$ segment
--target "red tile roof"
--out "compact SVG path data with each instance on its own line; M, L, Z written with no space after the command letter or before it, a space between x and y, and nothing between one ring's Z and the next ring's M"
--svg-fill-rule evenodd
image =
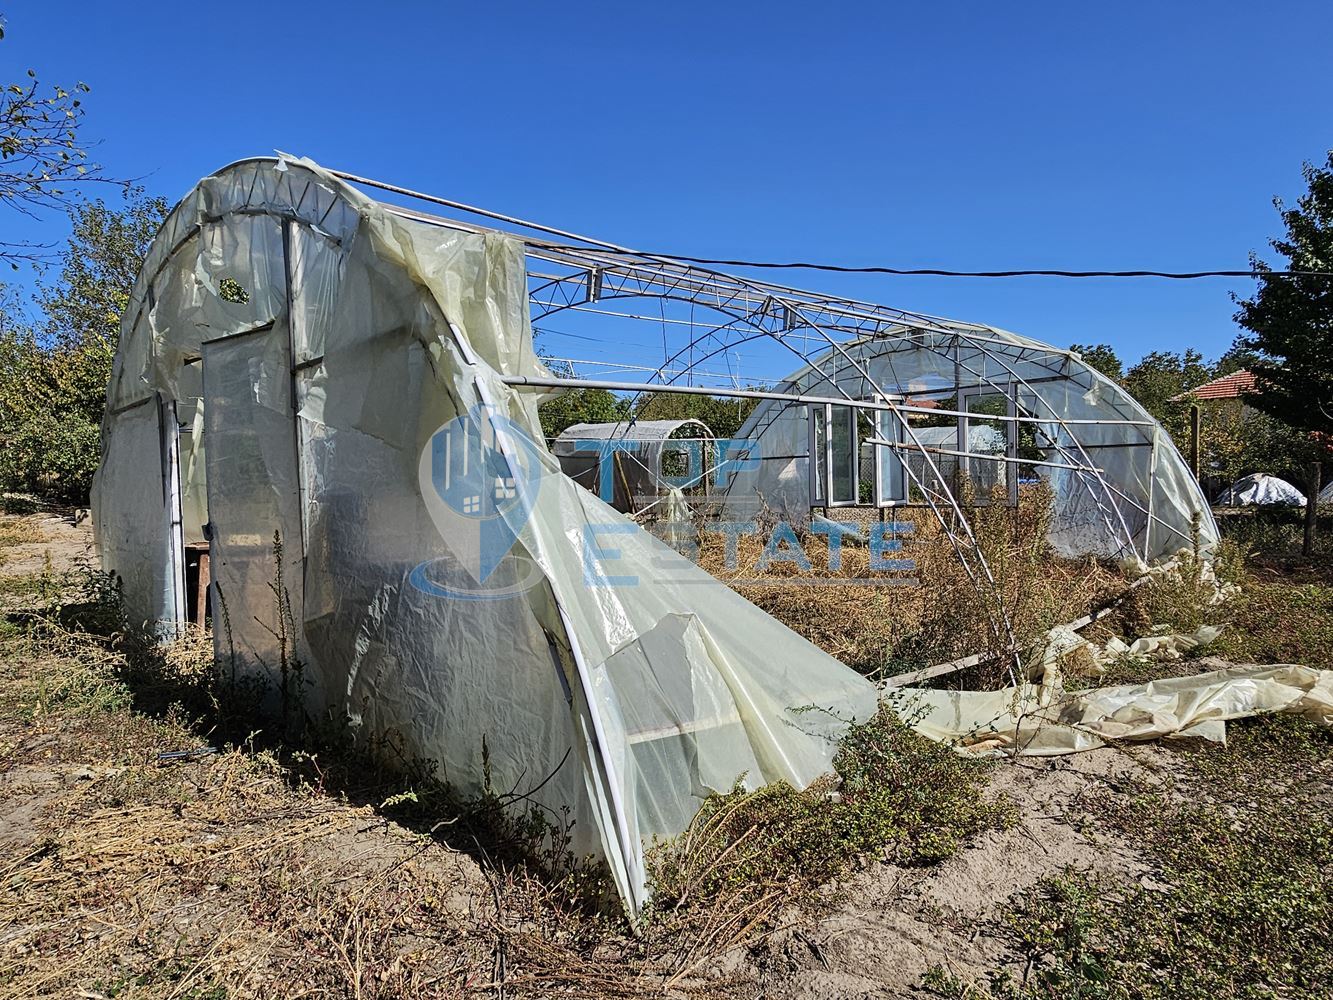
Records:
M1230 374L1203 384L1175 398L1180 400L1190 395L1200 400L1237 398L1246 393L1256 392L1256 376L1248 370L1240 370Z

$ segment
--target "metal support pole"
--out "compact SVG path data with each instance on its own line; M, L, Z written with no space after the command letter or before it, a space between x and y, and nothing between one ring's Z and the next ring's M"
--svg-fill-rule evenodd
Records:
M855 399L754 390L741 390L717 387L684 386L667 383L647 383L626 381L526 376L502 376L501 382L516 387L591 389L627 392L670 393L744 399L775 400L793 404L829 404L857 409L903 413L917 413L927 416L968 416L960 411ZM1134 426L1152 427L1151 421L1088 419L1065 419L1060 422L1069 425ZM987 414L984 419L1005 422L1034 423L1051 423L1050 417Z
M1317 524L1317 505L1322 476L1322 461L1316 460L1311 463L1305 510L1302 555L1308 557L1312 555Z
M1190 467L1196 481L1200 480L1200 440L1201 420L1200 407L1196 404L1192 404L1190 411Z

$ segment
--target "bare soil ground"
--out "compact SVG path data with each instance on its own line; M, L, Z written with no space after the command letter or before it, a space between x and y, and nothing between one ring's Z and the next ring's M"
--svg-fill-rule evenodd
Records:
M1090 872L1130 887L1152 883L1153 864L1125 830L1100 822L1109 801L1128 803L1149 782L1181 772L1180 750L1153 746L999 764L991 786L1014 802L1015 824L980 835L942 863L912 868L868 858L845 878L724 950L630 936L622 923L572 911L534 876L494 862L483 844L449 840L449 816L398 821L381 776L336 774L317 757L277 756L254 745L218 746L196 720L117 680L86 646L35 643L11 623L0 634L0 1000L29 996L197 998L253 997L548 996L697 996L811 998L928 996L932 969L965 984L981 984L1000 969L1022 982L1030 971L1003 919L1015 895L1069 871ZM88 551L89 529L66 518L1 518L0 587L25 575L67 569ZM685 952L697 968L681 976Z
M788 925L742 955L730 956L721 967L759 985L761 995L778 1000L811 1000L836 997L919 997L923 976L933 967L942 967L964 982L984 982L990 971L1012 965L1021 978L1021 960L992 918L1012 896L1048 877L1071 870L1127 879L1139 878L1147 870L1142 857L1124 837L1092 827L1081 799L1091 790L1126 789L1125 779L1171 765L1171 755L1153 747L1128 751L1107 750L1042 762L1020 761L1000 766L991 788L1009 797L1017 809L1017 822L1010 829L982 834L953 857L931 867L907 868L875 861L826 892L825 907L787 913Z
M72 568L78 561L92 559L92 533L90 519L73 514L37 514L24 517L0 515L0 577L20 577L41 573L48 564L56 571Z

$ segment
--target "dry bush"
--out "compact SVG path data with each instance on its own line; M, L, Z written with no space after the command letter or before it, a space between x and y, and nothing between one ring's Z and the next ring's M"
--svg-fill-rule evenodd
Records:
M998 664L964 679L989 686L1008 681L1006 654L1031 647L1050 628L1077 618L1122 592L1127 582L1120 570L1091 559L1067 560L1052 554L1046 540L1051 514L1051 494L1045 484L1022 487L1018 508L1007 507L1001 490L984 506L965 506L979 552L983 555L995 583L978 573L971 577L933 512L918 508L893 511L895 521L914 525L898 555L916 561L915 573L871 571L867 549L843 542L841 570L830 572L826 537L807 532L800 537L811 566L808 573L790 562L774 562L762 569L757 566L770 536L766 533L739 537L735 569L726 568L726 536L705 530L700 536L700 564L710 573L834 657L869 676L880 677L981 653L998 658ZM865 511L856 525L864 531L877 513ZM869 584L868 580L898 580L901 586Z

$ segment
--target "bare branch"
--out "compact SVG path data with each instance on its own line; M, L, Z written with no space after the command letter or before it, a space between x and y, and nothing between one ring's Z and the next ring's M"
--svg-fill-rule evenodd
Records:
M89 182L118 183L103 176L101 166L89 158L90 144L80 136L85 113L81 100L91 89L83 81L68 89L59 85L42 87L34 70L27 70L27 81L0 84L0 203L31 217L38 209L67 207L76 188ZM14 252L12 243L0 251L0 259L11 261L32 259L25 251Z

